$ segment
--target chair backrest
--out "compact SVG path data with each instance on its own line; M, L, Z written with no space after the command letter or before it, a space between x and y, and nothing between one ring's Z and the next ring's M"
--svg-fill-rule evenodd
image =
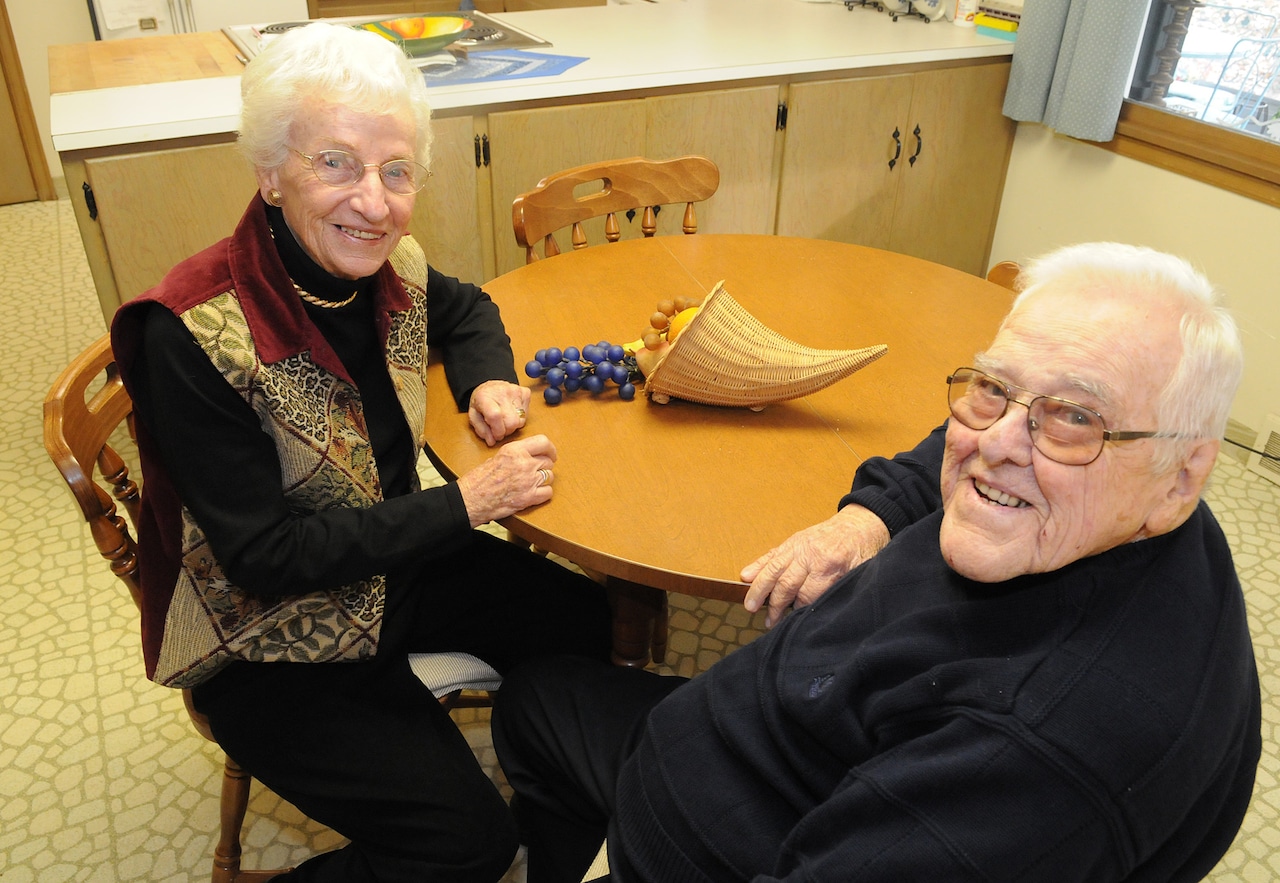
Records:
M1011 290L1016 290L1016 282L1022 267L1015 261L1002 261L992 266L986 277L988 281Z
M70 488L102 556L109 562L112 570L128 587L136 604L141 605L136 544L124 519L117 513L116 502L121 503L136 526L141 496L124 460L108 442L119 426L132 420L132 404L117 370L108 335L104 335L74 360L58 377L44 401L43 431L46 450ZM110 493L94 477L95 467Z
M642 232L648 238L656 232L655 206L686 203L682 228L687 235L697 231L694 203L709 198L719 188L719 169L712 160L699 156L686 156L670 160L658 161L637 157L588 164L546 176L532 191L517 196L513 203L513 226L517 242L526 249L526 263L540 259L534 248L542 240L546 258L558 254L560 250L552 233L572 225L571 241L574 249L586 248L588 242L581 222L605 216L605 237L610 242L617 241L621 235L616 213L643 209ZM601 189L580 196L575 195L576 187L598 181Z

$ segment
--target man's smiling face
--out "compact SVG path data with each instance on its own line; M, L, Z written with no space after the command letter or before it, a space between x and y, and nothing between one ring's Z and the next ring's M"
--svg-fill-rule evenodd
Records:
M941 547L948 564L961 575L983 582L997 582L1024 574L1053 571L1081 558L1171 529L1178 468L1155 474L1151 462L1158 445L1175 443L1167 439L1145 439L1104 444L1101 455L1089 465L1065 465L1049 459L1032 445L1025 406L1011 403L1003 417L985 430L974 430L950 420L941 479L945 513L941 531ZM975 367L1019 388L1075 401L1101 413L1109 429L1156 430L1156 402L1182 353L1177 321L1167 309L1101 292L1041 292L1014 310Z

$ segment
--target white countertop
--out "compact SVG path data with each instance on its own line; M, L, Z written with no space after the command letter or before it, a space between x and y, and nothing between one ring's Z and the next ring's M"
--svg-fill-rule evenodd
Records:
M930 24L916 18L892 18L869 7L846 9L842 3L805 0L667 0L663 2L561 9L494 15L553 44L545 52L588 59L556 76L431 88L434 107L443 114L502 105L670 87L708 86L746 80L854 70L861 68L1010 55L1014 45L941 20ZM239 76L55 94L51 98L51 129L54 146L60 151L234 132L239 121Z

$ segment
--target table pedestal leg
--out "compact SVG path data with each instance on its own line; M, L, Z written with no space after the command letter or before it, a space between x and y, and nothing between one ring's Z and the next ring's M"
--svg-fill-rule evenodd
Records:
M615 665L643 668L652 660L660 665L665 659L668 621L667 596L664 591L624 580L608 578L607 585L613 607L612 658Z

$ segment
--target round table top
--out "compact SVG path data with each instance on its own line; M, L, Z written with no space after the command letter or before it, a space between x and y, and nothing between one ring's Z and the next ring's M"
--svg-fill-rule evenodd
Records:
M579 389L554 407L543 402L544 382L521 377L534 393L524 434L545 433L558 449L553 500L502 522L516 534L587 569L655 588L735 601L745 593L738 576L742 567L795 531L831 516L863 459L909 449L946 418L945 377L989 343L1012 300L1012 292L957 270L890 252L821 240L755 235L698 234L603 244L525 265L484 285L501 310L519 367L543 347L629 342L641 336L658 301L683 295L702 298L722 279L728 293L763 324L802 345L847 350L884 343L888 354L847 378L802 399L771 404L759 412L673 400L660 406L639 395L631 402L621 400L612 384L598 396ZM446 394L442 365L432 365L426 425L429 453L446 478L462 474L491 455Z

